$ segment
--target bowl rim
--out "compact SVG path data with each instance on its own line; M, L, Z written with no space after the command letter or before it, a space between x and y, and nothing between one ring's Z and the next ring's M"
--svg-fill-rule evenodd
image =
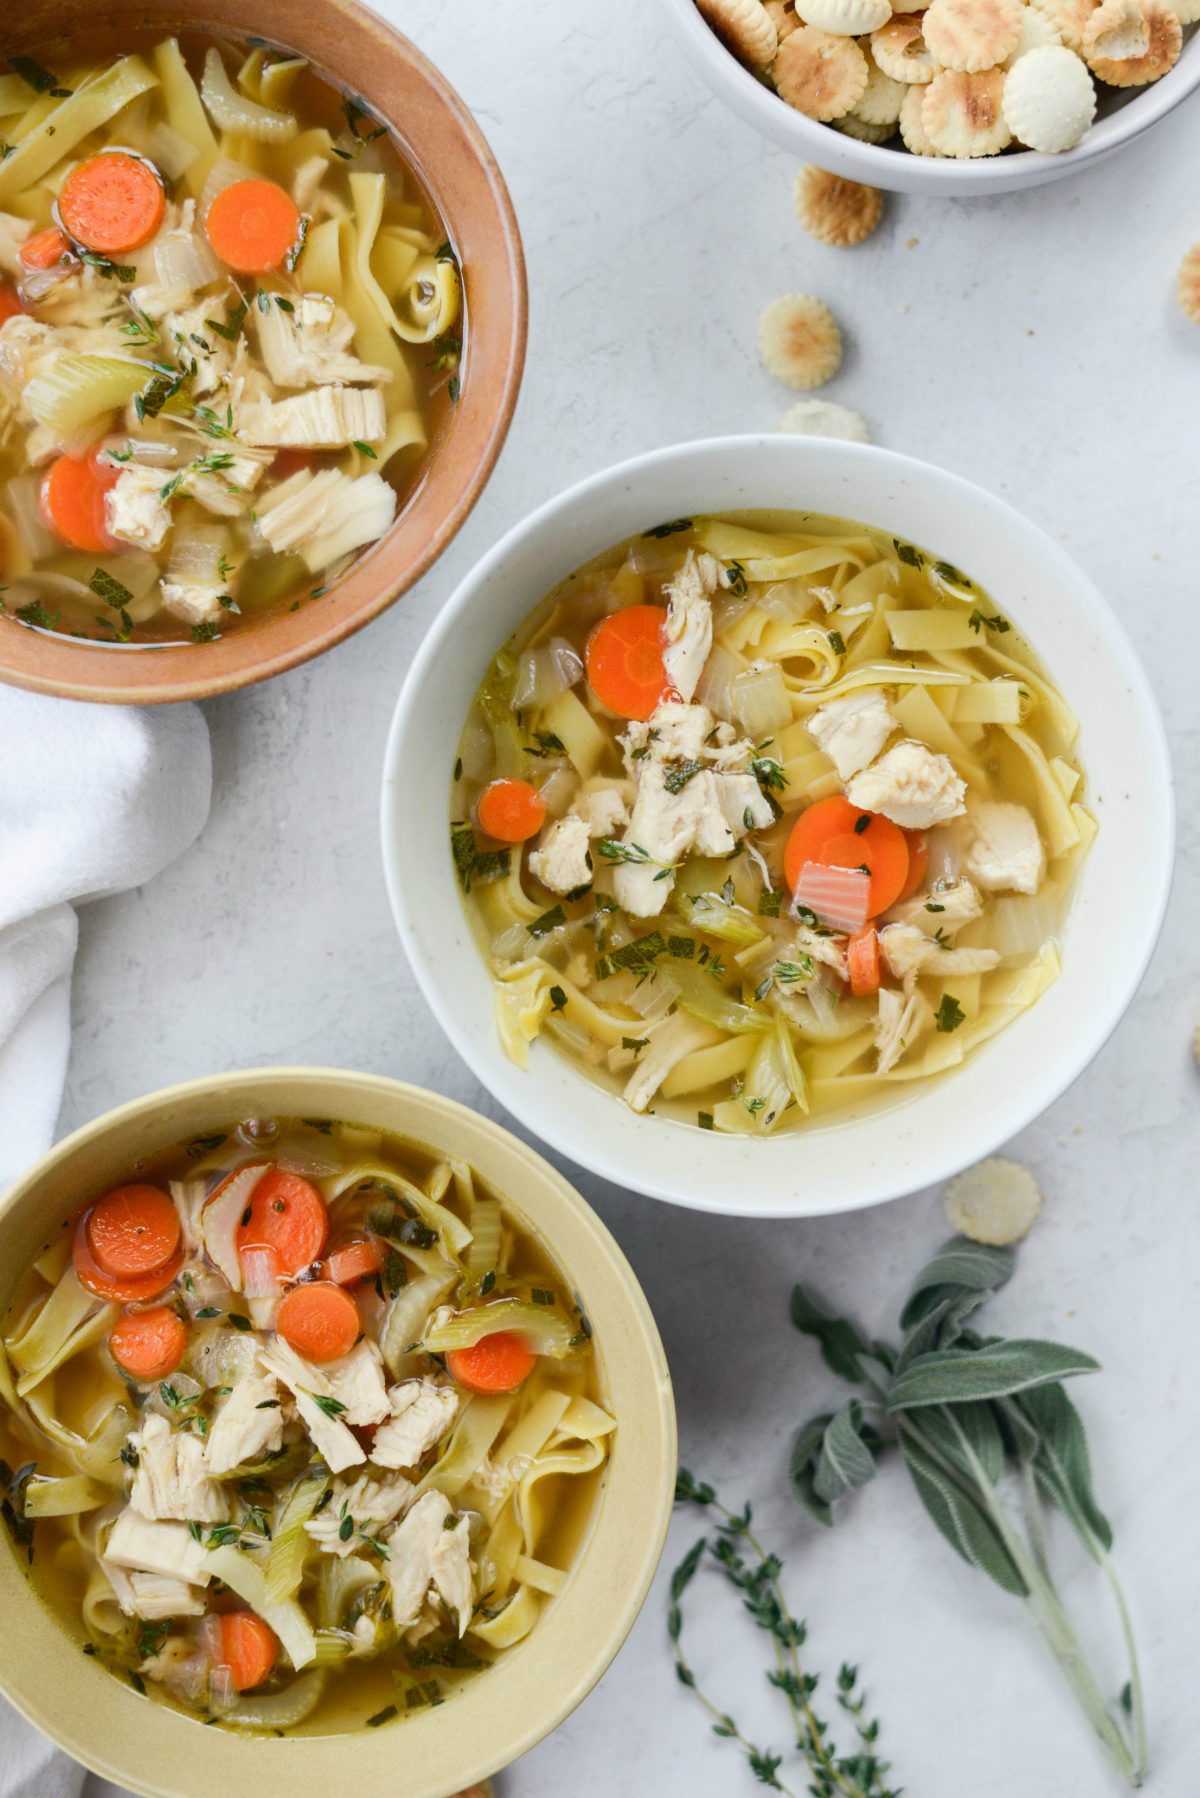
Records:
M301 615L316 624L273 649L269 645L282 615L273 614L248 630L208 645L181 642L139 648L131 653L150 678L130 680L130 651L98 643L83 645L50 633L27 632L36 645L27 666L13 667L0 639L0 682L44 695L96 703L160 704L205 699L251 686L304 664L350 638L390 608L430 570L466 522L491 476L510 428L522 382L528 339L528 284L523 244L513 201L493 150L470 109L446 77L416 44L362 0L322 0L322 8L353 22L409 67L470 149L490 200L503 254L496 256L496 271L504 280L490 285L487 306L501 326L493 362L498 390L477 456L473 457L448 509L436 514L398 578L377 573L373 593L348 613L324 622L311 608ZM368 576L372 563L386 556L388 541L421 506L423 489L438 458L452 445L435 442L414 490L385 535L362 549L330 590L331 594L350 576ZM203 0L196 13L175 27L182 30L229 29L228 25L212 22ZM187 6L176 0L158 16L147 15L142 24L168 26ZM436 206L445 206L436 168L419 170ZM188 656L179 676L154 677L156 666ZM375 108L406 147L406 133L383 106ZM238 652L231 668L222 668L220 651L229 644ZM324 78L344 86L317 58L309 58ZM358 89L371 104L371 80L359 81ZM243 648L262 639L268 646L246 654ZM291 9L289 24L305 15L302 7ZM42 657L63 668L42 670ZM467 268L467 304L470 317L470 272ZM248 17L245 29L260 21Z
M390 1076L316 1066L251 1067L189 1080L141 1095L76 1128L0 1193L0 1233L29 1200L46 1194L76 1158L161 1115L165 1123L155 1134L164 1146L173 1140L165 1120L200 1103L223 1121L268 1084L293 1089L298 1097L318 1086L338 1102L335 1114L352 1123L356 1094L399 1109L410 1121L390 1127L429 1150L461 1153L473 1162L483 1144L540 1182L540 1199L570 1223L576 1263L568 1268L551 1230L542 1231L550 1256L588 1292L589 1316L607 1312L607 1331L596 1333L602 1359L606 1348L626 1390L625 1425L636 1437L639 1456L622 1470L626 1498L635 1491L641 1509L631 1525L628 1505L618 1514L609 1500L615 1460L609 1462L567 1585L542 1625L565 1614L574 1638L588 1622L573 1614L586 1603L580 1576L599 1551L609 1564L604 1628L592 1631L587 1662L570 1685L528 1723L517 1718L497 1747L475 1748L463 1768L439 1775L439 1784L414 1786L410 1798L443 1798L445 1777L463 1786L494 1774L545 1739L584 1699L611 1665L645 1603L663 1551L673 1510L677 1457L677 1429L671 1377L658 1328L637 1275L605 1222L568 1179L504 1126L451 1098ZM192 1785L147 1783L137 1768L112 1759L97 1744L97 1732L71 1736L50 1694L42 1661L13 1683L7 1654L0 1648L0 1690L30 1722L90 1770L153 1798L185 1798ZM252 1784L250 1758L264 1747L288 1751L287 1760L305 1760L318 1745L362 1739L362 1730L276 1740L206 1731L206 1740L229 1743L246 1759L247 1784ZM276 1766L276 1776L297 1782L274 1784L264 1763L259 1784L266 1798L309 1798L303 1768ZM75 1648L59 1617L33 1595L67 1654ZM592 1305L597 1266L609 1286L600 1306ZM523 1194L500 1190L504 1203L522 1216ZM190 1729L195 1720L157 1705L155 1711ZM464 1704L457 1735L471 1734ZM20 1563L5 1547L6 1560L20 1576ZM538 1628L515 1652L540 1641ZM586 1244L587 1266L580 1270L577 1257ZM403 1727L412 1731L421 1721L413 1717Z
M1155 774L1157 867L1152 872L1153 904L1138 913L1145 932L1106 988L1108 999L1100 1025L1063 1057L1051 1082L1025 1096L1002 1121L973 1141L969 1152L931 1149L922 1161L920 1180L899 1188L880 1174L835 1206L745 1196L734 1206L721 1196L632 1168L601 1130L589 1130L585 1166L615 1184L679 1206L720 1215L769 1218L834 1215L884 1203L950 1177L972 1162L993 1153L1065 1094L1109 1040L1137 991L1161 931L1172 884L1175 840L1174 778L1166 732L1153 690L1129 634L1092 579L1047 533L1008 502L947 469L877 446L782 434L755 433L701 438L644 452L590 475L548 499L511 527L464 577L426 634L401 685L385 749L381 797L381 847L389 901L403 948L427 1003L455 1050L488 1091L536 1136L579 1166L581 1158L578 1134L551 1107L538 1103L539 1082L531 1070L514 1070L522 1079L504 1081L509 1064L496 1037L491 1016L465 1026L439 983L438 963L426 953L417 920L423 884L407 876L392 789L411 758L406 740L427 674L443 653L451 655L461 619L509 557L598 496L620 487L632 492L649 471L710 457L729 463L742 454L826 456L850 472L872 462L975 507L982 507L1029 543L1085 604L1111 649L1122 657L1133 709ZM576 1073L577 1082L613 1105L614 1097Z
M1200 83L1200 49L1184 67L1189 45L1186 39L1176 64L1159 81L1134 91L1121 107L1093 126L1079 146L1053 155L1024 148L985 158L928 158L855 139L786 105L728 50L703 19L694 0L660 0L683 49L719 96L762 134L824 166L890 190L941 193L947 197L1019 189L1077 173L1131 143L1173 111ZM1122 121L1110 131L1103 129L1110 121Z

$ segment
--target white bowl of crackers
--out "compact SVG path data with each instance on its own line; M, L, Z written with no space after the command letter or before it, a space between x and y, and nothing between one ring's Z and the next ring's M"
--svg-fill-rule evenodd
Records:
M663 0L683 47L713 90L763 135L831 173L893 191L962 195L1009 191L1046 182L1094 163L1140 136L1200 85L1200 50L1191 42L1200 0L925 0L824 0Z

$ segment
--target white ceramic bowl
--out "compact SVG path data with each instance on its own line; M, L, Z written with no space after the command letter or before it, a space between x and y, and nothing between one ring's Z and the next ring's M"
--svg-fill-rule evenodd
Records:
M484 557L443 609L416 657L399 699L386 754L382 807L385 874L400 935L425 996L454 1045L482 1082L528 1128L574 1160L622 1185L694 1208L749 1215L810 1215L858 1208L927 1186L994 1150L1063 1093L1103 1045L1136 991L1157 937L1169 890L1173 844L1173 780L1161 721L1136 651L1097 589L1055 543L1003 502L943 470L880 449L783 435L712 439L649 453L582 482L534 512ZM534 1043L527 1072L507 1060L494 1029L491 976L467 924L450 854L448 795L461 724L493 654L550 588L586 560L664 519L750 508L804 509L866 522L929 549L970 573L1027 635L1081 719L1080 753L1088 776L1087 801L1100 824L1064 931L1064 973L1046 995L963 1064L894 1106L854 1121L833 1119L767 1138L726 1136L631 1112L545 1042Z
M1200 34L1189 33L1176 66L1157 83L1122 93L1100 86L1100 113L1085 139L1077 148L1054 156L1023 150L968 161L914 156L899 143L880 146L861 142L797 112L739 62L709 27L691 0L661 0L670 24L686 55L715 93L763 135L793 154L826 170L888 191L959 196L1009 192L1050 181L1091 166L1134 140L1170 112L1200 84Z

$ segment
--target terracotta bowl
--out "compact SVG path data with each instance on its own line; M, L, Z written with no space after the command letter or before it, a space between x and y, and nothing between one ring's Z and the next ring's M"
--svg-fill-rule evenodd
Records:
M405 155L424 180L462 257L469 335L461 399L432 450L423 482L388 534L356 561L318 602L246 625L213 643L133 650L80 642L25 628L0 630L0 679L32 690L85 700L154 703L201 698L251 684L296 666L347 638L393 603L432 565L461 527L485 485L504 441L518 392L525 353L527 301L523 255L513 207L493 154L463 102L420 50L355 0L268 0L140 0L120 17L131 28L206 28L243 39L251 33L296 50L340 88L360 95L395 128ZM3 53L26 52L99 23L94 0L25 0L4 13Z
M265 1069L228 1074L160 1091L115 1110L66 1139L0 1198L0 1313L8 1307L17 1276L38 1253L48 1234L85 1196L111 1185L137 1158L245 1115L331 1115L466 1158L497 1191L516 1218L538 1236L586 1305L593 1327L604 1399L619 1420L589 1529L566 1587L524 1641L440 1706L383 1728L347 1734L249 1738L208 1726L138 1694L82 1650L83 1632L43 1606L6 1535L0 1545L0 1690L42 1731L88 1768L149 1798L192 1798L200 1793L253 1792L260 1798L322 1798L351 1789L362 1797L445 1798L515 1760L548 1734L585 1697L610 1663L638 1615L658 1562L671 1512L676 1467L674 1411L666 1362L651 1314L634 1274L608 1231L574 1189L534 1152L496 1125L437 1095L379 1077L318 1069Z

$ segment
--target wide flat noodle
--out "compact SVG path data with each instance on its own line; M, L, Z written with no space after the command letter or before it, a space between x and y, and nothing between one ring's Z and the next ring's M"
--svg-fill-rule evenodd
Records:
M40 125L21 140L9 156L0 161L0 205L38 181L69 155L83 139L106 124L137 96L158 84L158 78L138 55L124 58L94 81L56 104Z

